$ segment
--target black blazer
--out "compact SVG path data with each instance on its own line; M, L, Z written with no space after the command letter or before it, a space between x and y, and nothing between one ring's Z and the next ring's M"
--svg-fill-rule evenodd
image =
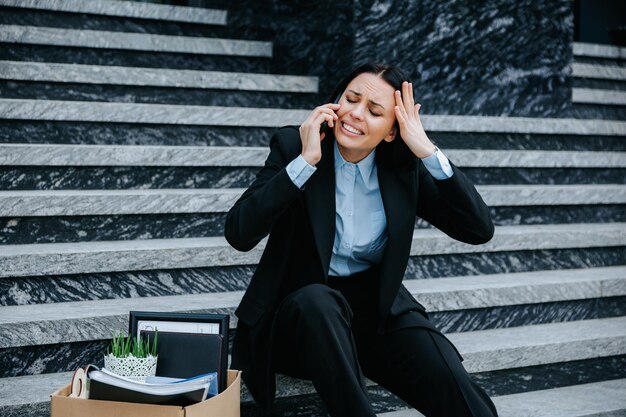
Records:
M229 211L226 218L225 237L234 248L241 251L249 251L269 234L267 244L256 270L237 310L238 324L233 347L231 368L243 370L242 376L255 400L262 406L269 408L275 396L275 380L271 365L270 346L270 332L274 311L281 300L292 291L312 283L324 283L327 278L335 232L335 184L333 140L332 134L322 141L322 156L316 171L306 183L303 190L294 185L286 171L286 166L302 152L298 126L280 128L270 141L270 154L256 179ZM488 208L468 178L450 161L454 175L444 180L434 179L419 159L413 156L403 143L389 143L382 141L377 150L376 160L380 190L387 220L388 241L379 268L379 289L377 311L377 330L380 334L409 326L419 326L438 331L430 322L423 306L415 300L401 283L408 262L416 214L453 238L471 244L485 243L493 237L494 228ZM403 314L414 310L421 314Z

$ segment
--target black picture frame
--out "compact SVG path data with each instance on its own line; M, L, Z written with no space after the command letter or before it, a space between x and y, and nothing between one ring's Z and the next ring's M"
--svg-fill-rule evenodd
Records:
M186 313L164 312L130 311L129 316L129 334L133 337L147 337L151 339L154 334L154 327L158 329L157 344L157 352L167 352L160 355L157 363L157 375L185 378L208 372L218 372L218 391L221 392L226 386L228 359L228 347L229 315L225 314L205 313Z

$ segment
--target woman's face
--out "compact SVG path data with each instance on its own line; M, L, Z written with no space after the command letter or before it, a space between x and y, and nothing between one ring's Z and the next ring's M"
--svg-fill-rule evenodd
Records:
M340 99L341 108L336 112L338 119L333 129L341 155L347 161L355 163L365 158L383 140L390 141L394 139L396 133L394 128L395 118L394 106L395 108L394 88L378 75L367 73L363 73L354 78L348 85Z

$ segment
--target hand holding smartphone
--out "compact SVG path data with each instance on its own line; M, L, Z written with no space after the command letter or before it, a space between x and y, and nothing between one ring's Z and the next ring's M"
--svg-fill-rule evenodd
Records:
M301 154L308 164L312 165L316 165L321 158L321 142L331 130L338 118L336 112L340 107L339 101L341 94L336 97L335 103L324 104L315 108L309 115L299 128L300 136L302 144L302 152Z
M325 120L321 125L319 133L320 133L320 136L323 133L327 134L329 129L327 120L326 122ZM332 104L338 104L343 93L340 93L335 99L334 103Z

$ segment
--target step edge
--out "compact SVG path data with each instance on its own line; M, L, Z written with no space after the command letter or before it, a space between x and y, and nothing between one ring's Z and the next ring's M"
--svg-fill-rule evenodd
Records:
M110 16L180 22L224 26L227 22L227 11L223 10L191 7L122 1L99 0L98 2L90 2L71 0L64 0L63 2L42 0L0 0L0 6L39 10L87 14L103 16Z

